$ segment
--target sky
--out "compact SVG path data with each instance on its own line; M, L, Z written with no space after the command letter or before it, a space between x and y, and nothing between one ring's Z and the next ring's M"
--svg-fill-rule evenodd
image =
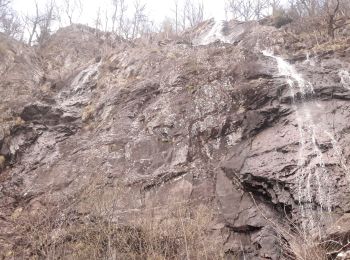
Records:
M142 0L146 4L147 12L146 12L153 21L159 24L163 21L165 17L173 17L173 12L172 14L174 0ZM112 0L81 0L84 6L84 10L79 20L80 23L87 24L92 24L97 12L97 11L100 6L103 13L107 10L111 11L111 4ZM225 19L225 11L224 13L225 0L202 0L204 4L205 10L205 18L211 18L213 17L218 20L222 20ZM13 5L14 9L20 13L25 14L30 14L34 12L34 6L35 0L13 0ZM132 7L134 0L125 0L128 6ZM37 0L40 5L44 5L46 0ZM62 0L56 0L57 3L62 3Z

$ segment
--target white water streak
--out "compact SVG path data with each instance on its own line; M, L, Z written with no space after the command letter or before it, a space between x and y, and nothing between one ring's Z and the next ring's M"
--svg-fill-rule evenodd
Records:
M230 39L223 34L225 23L224 21L217 21L219 22L215 22L210 30L199 40L199 44L197 45L206 45L214 42L219 40L222 42L226 43L230 43L231 42Z
M327 131L324 132L327 134L331 141L334 152L335 157L338 158L339 158L339 163L341 166L345 171L346 176L349 181L350 181L350 178L349 169L345 162L344 155L337 141L332 134Z
M343 70L340 70L338 74L341 80L341 83L343 87L350 90L350 74L347 70L341 69Z
M74 91L78 91L82 89L84 89L86 83L94 76L98 73L98 70L100 66L101 62L95 64L93 64L89 66L78 74L74 79L71 85Z
M91 98L91 93L92 91L89 85L89 83L97 78L99 73L99 68L102 62L98 62L100 63L93 64L89 66L78 74L74 79L71 84L69 89L65 92L61 92L60 97L61 102L60 106L64 109L66 114L69 114L73 116L80 116L81 110L80 112L79 106L83 106L87 105Z
M331 212L332 200L330 195L329 178L330 174L327 169L324 162L323 154L318 144L317 137L324 131L323 127L316 124L309 108L313 106L321 107L322 106L313 100L314 90L312 84L304 80L303 76L297 72L293 66L281 58L268 51L263 51L263 54L276 60L278 66L279 74L286 79L292 99L292 105L295 111L298 126L299 138L298 167L297 185L300 214L304 220L302 223L304 230L310 230L315 228L315 219L313 215L313 204L319 204L319 212ZM326 132L332 142L335 152L338 153L335 139L330 133ZM347 170L346 164L342 164L342 167ZM311 188L316 185L315 189Z
M308 64L314 67L315 65L316 67L316 63L314 59L315 58L310 58L310 54L308 51L306 55L306 60L303 62L306 64Z

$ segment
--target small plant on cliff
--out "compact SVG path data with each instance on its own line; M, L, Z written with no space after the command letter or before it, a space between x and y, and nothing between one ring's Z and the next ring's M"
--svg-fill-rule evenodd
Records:
M2 155L0 155L0 170L3 170L5 168L5 164L6 160L4 156Z
M95 107L93 105L89 105L85 107L82 113L82 121L85 122L92 118L95 111Z
M280 28L285 25L286 25L292 22L293 20L286 12L285 10L280 8L280 9L275 10L272 17L273 19L273 23L275 27Z

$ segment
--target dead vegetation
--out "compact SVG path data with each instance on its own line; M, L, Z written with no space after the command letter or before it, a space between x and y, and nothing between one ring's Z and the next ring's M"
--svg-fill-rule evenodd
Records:
M2 155L0 155L0 171L4 169L5 168L5 164L6 160L4 156Z
M263 209L259 207L252 193L250 195L256 208L265 219L272 226L276 233L276 237L281 251L280 259L287 260L328 260L332 259L341 260L350 259L347 258L350 251L350 233L345 231L349 229L344 227L344 223L348 223L346 219L342 221L342 218L335 222L333 218L326 213L321 213L325 215L318 215L319 218L325 217L328 219L328 223L324 226L319 225L318 227L311 228L310 226L293 221L286 213L284 219L280 222L276 222L267 217L267 213ZM338 229L342 228L342 234L336 236L329 234L329 229L334 228Z
M301 229L295 225L291 225L292 228L288 230L284 228L282 232L280 232L280 243L282 251L283 259L294 260L311 260L309 259L318 260L341 259L348 259L340 256L349 249L349 241L345 241L340 237L330 238L326 236L316 236L311 233ZM283 229L279 228L277 229L281 231Z
M307 260L311 259L318 260L328 260L328 254L327 256L328 251L324 244L320 240L316 239L309 234L305 233L297 227L292 225L293 228L290 230L284 229L280 233L281 237L280 242L283 257L286 259L295 260ZM281 230L281 228L278 229Z
M6 252L6 257L27 257L31 259L161 259L223 259L223 253L221 244L210 236L209 226L213 219L213 211L203 204L193 206L186 202L178 202L165 207L141 210L132 209L121 210L120 205L124 195L122 186L105 189L96 186L91 189L91 185L79 195L79 200L66 199L67 201L49 210L43 210L33 215L24 214L24 210L20 209L13 220L17 222L17 230L20 235L15 246L12 251ZM84 214L76 211L83 208Z

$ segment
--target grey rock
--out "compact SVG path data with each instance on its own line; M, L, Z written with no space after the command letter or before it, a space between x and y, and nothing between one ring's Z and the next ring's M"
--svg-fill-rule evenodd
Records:
M338 74L340 66L349 66L349 49L342 50L348 55L338 57L337 52L319 58L315 67L307 65L296 53L290 61L314 87L314 94L303 99L300 92L295 95L295 102L283 76L279 75L275 62L261 54L258 43L281 49L281 42L288 42L289 36L274 28L256 24L231 23L226 34L235 40L235 44L216 43L207 46L193 47L168 44L160 47L152 44L130 46L123 41L115 47L107 38L103 40L108 52L101 54L101 42L85 27L65 28L55 34L39 52L48 62L44 65L37 64L34 51L17 43L9 43L15 50L23 48L26 54L21 57L26 61L18 68L12 70L0 84L3 99L0 105L0 154L7 158L6 167L0 174L0 253L22 235L16 234L15 223L10 219L17 207L22 207L24 214L31 214L37 210L60 204L66 198L75 198L94 181L98 180L105 191L121 182L126 188L118 206L119 218L126 222L130 219L130 211L139 212L161 208L178 201L207 203L215 212L216 217L212 229L220 231L227 254L237 252L246 259L281 259L281 249L276 238L276 225L287 225L285 218L300 225L305 220L299 206L308 207L310 215L317 217L325 200L331 200L330 211L339 217L350 210L348 159L350 155L348 120L350 116L349 103L350 91L342 82ZM300 120L298 111L308 110L317 131L314 146L308 141L303 151L304 165L300 165ZM313 173L320 166L315 154L315 145L322 156L325 171L318 179L316 175L303 176L304 168ZM88 209L82 204L73 209L81 215L87 214ZM323 230L329 224L321 217L317 223ZM14 60L7 57L6 66L13 66ZM312 196L311 200L301 190L307 188ZM160 209L156 214L160 219L165 213ZM16 123L17 116L23 121ZM25 84L16 79L18 75Z

